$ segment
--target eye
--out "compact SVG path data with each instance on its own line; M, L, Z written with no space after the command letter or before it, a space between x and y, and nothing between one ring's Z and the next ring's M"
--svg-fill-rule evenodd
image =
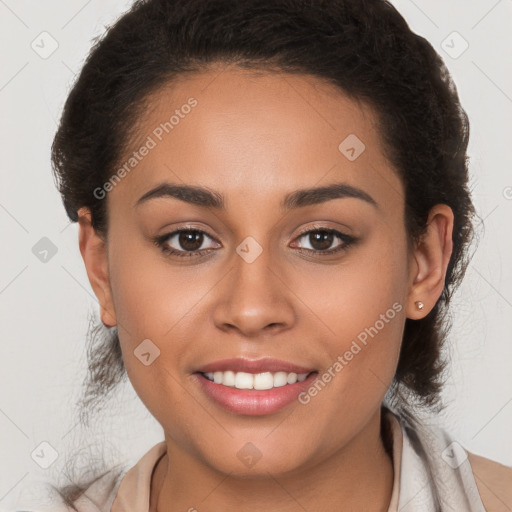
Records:
M154 243L165 253L175 255L179 257L193 257L205 252L209 252L215 247L208 247L207 239L214 240L206 232L195 228L183 228L155 238Z
M316 227L314 228L302 233L296 240L305 239L306 244L310 247L299 247L300 251L323 255L336 253L346 249L357 240L355 238L332 228L320 227ZM332 248L333 242L335 245L337 240L339 242Z

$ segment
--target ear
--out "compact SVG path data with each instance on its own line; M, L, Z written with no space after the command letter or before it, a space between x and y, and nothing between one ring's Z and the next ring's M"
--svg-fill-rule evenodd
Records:
M100 314L103 324L109 327L115 326L117 322L113 302L108 269L108 263L106 242L103 237L99 235L92 225L92 219L90 210L85 207L78 210L79 236L79 245L81 254L84 261L88 277L91 285L100 305Z
M452 237L454 216L450 207L444 204L438 204L431 209L427 222L427 229L421 239L416 245L413 251L410 278L410 285L406 313L408 318L415 319L420 319L424 317L432 310L443 291L447 269L453 249ZM423 303L423 308L419 309L416 304L419 302Z

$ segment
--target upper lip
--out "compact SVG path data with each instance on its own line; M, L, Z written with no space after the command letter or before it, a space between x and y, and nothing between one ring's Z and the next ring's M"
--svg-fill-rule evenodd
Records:
M243 358L232 358L217 361L207 364L198 369L197 372L206 373L220 371L228 371L252 373L276 372L283 371L289 373L306 374L316 370L301 366L285 361L276 359L266 358L254 360Z

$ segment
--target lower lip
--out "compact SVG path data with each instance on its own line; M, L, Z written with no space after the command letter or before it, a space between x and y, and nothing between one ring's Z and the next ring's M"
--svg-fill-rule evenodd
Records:
M215 402L227 410L234 413L254 416L270 414L279 411L294 401L298 399L299 394L308 388L317 375L317 372L312 372L304 381L265 390L249 390L226 386L212 382L200 373L196 373L197 378L203 391Z

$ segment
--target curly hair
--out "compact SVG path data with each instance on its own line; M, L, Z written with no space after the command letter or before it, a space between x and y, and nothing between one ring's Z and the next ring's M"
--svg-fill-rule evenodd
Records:
M77 210L85 206L91 210L93 226L100 235L108 236L107 202L96 197L93 191L107 181L131 138L136 135L137 124L149 95L183 75L203 71L211 64L226 64L242 68L310 75L329 82L351 98L369 104L376 113L386 156L402 180L405 191L405 222L409 243L418 242L424 233L430 208L439 203L447 204L454 212L453 248L442 293L434 308L421 320L406 319L399 361L391 392L395 398L429 408L441 408L440 395L446 364L442 348L450 327L447 314L449 301L463 277L469 261L475 211L468 186L468 158L466 154L469 136L468 116L460 104L456 87L442 59L427 40L413 32L398 11L386 0L138 0L94 44L68 96L52 147L52 166L67 214L72 221L78 221ZM117 333L98 330L91 338L103 348L89 352L89 379L85 386L83 407L99 401L122 380L123 366Z

